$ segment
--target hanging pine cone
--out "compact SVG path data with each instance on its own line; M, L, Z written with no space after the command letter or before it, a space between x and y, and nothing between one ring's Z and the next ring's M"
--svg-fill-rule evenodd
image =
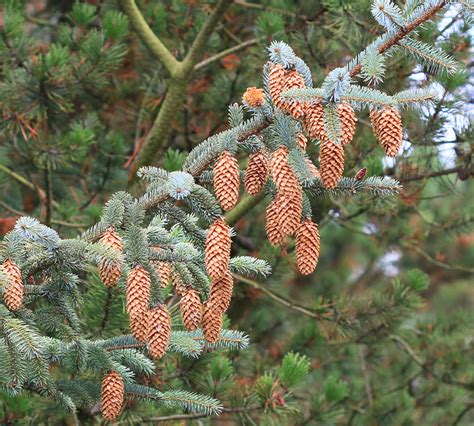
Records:
M17 265L12 261L10 259L6 259L1 266L2 271L8 278L8 286L5 288L3 296L4 302L7 308L11 311L15 311L21 308L23 301L24 293L24 289L21 272Z
M285 79L285 83L283 87L282 92L292 89L297 89L305 87L305 82L303 77L294 69L288 72ZM303 102L293 99L292 100L288 100L283 104L282 109L286 110L293 118L300 119L304 117L304 106Z
M132 334L134 338L142 342L146 342L148 330L148 315L149 311L145 311L137 317L130 318L130 329Z
M211 303L216 312L224 313L229 308L232 296L233 288L233 278L230 272L226 270L226 272L222 278L216 281L213 281L212 284L208 301Z
M314 164L309 158L305 158L306 163L310 172L314 177L319 178L320 178L320 174L318 169Z
M321 143L319 156L321 180L325 188L333 188L337 187L339 181L342 176L344 169L344 150L342 144L336 144L330 141L326 141Z
M168 347L171 333L171 320L167 309L165 305L161 305L150 310L148 316L148 328L147 337L148 349L150 356L154 359L160 358L165 354Z
M296 233L296 249L297 265L300 272L304 275L308 275L313 272L317 265L320 251L320 237L317 224L313 223L308 217L300 225Z
M202 306L199 294L196 290L192 289L188 289L185 295L181 298L180 303L180 308L182 321L185 328L190 331L193 331L197 329L201 323L202 315Z
M378 141L379 138L379 130L378 120L381 114L381 110L380 110L376 108L371 108L370 111L370 119L374 134L376 137Z
M345 102L339 104L337 108L338 115L340 120L342 133L342 144L345 145L350 143L354 137L356 125L356 118L355 113L351 105Z
M111 263L113 264L102 263L99 267L99 274L102 281L108 288L115 286L121 274L121 264ZM121 253L123 249L122 241L120 236L115 229L111 227L103 234L99 241L103 244L110 247L119 253Z
M263 89L258 88L254 87L248 87L242 97L242 101L252 107L258 107L262 106L265 102L265 98Z
M156 272L159 277L160 281L160 285L162 288L166 288L170 279L171 275L171 266L169 262L153 260L152 262L151 262L154 267Z
M218 280L225 274L228 269L231 249L231 244L230 229L226 223L224 218L220 217L213 222L208 231L205 248L205 257L206 269L208 274L212 280Z
M277 212L280 231L284 236L290 236L295 233L300 223L302 211L302 188L290 195L283 194L279 200Z
M122 377L116 371L111 371L105 375L102 381L101 390L101 410L104 420L112 421L117 418L121 411L124 399L125 389Z
M308 142L307 139L304 134L300 132L300 133L297 134L297 138L296 142L297 146L301 149L302 153L306 151L307 143Z
M324 113L323 106L319 103L308 104L305 108L305 112L304 125L306 131L310 138L315 139L323 140L327 139L324 124Z
M186 286L182 280L181 275L175 270L173 270L171 274L171 278L175 293L179 296L182 297L186 294L187 290Z
M141 317L149 308L150 294L150 285L151 283L149 274L142 266L138 265L132 269L128 275L126 294L126 307L131 321Z
M387 155L394 158L398 153L402 143L403 132L401 116L399 111L391 107L385 107L378 115L376 122L377 134L379 142Z
M288 162L288 148L284 146L280 146L272 155L271 162L271 174L278 190L278 194L292 195L296 192L301 192L301 186L296 176Z
M206 302L202 322L202 327L205 339L207 341L211 343L215 343L221 335L223 320L223 314L218 310L220 309L215 309L212 303Z
M245 172L244 181L245 188L248 193L252 195L255 195L261 191L263 187L266 182L268 174L268 158L265 152L261 151L258 151L250 155L246 170Z
M266 234L270 244L275 245L279 245L282 243L285 236L282 232L280 228L279 219L279 214L278 214L281 197L279 199L278 195L268 206L266 210Z
M231 210L235 206L238 201L239 195L240 177L239 166L236 158L227 151L223 151L220 155L214 166L214 177L213 181L215 194L220 204L225 211Z
M285 80L286 72L283 66L279 64L274 64L271 68L269 73L268 86L271 98L273 103L276 108L282 109L284 105L281 95L283 87L286 81Z

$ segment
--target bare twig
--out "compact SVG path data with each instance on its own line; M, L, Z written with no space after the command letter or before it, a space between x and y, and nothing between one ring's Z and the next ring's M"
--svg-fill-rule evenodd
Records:
M194 66L194 70L200 69L226 56L253 45L259 42L263 37L258 38L253 38L237 45L222 51L210 57L205 59Z

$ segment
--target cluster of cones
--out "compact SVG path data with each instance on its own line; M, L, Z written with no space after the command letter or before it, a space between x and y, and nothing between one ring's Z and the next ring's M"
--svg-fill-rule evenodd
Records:
M344 146L350 143L355 133L356 123L355 112L350 104L342 102L336 107L341 127L340 143L330 140L325 129L324 120L324 110L321 102L303 102L295 100L286 101L282 97L282 93L288 90L305 88L304 78L294 69L287 70L281 64L271 64L269 76L269 90L274 106L290 115L301 122L306 133L311 139L317 139L321 141L319 156L320 170L320 177L323 184L326 188L335 188L343 174L344 166ZM371 109L371 119L375 135L387 155L393 157L398 153L402 142L402 123L399 111L393 107L387 106L380 109Z

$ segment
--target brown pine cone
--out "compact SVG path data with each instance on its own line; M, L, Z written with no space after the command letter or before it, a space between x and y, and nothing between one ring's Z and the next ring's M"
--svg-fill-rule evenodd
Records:
M225 274L228 269L231 249L231 244L230 229L226 223L224 218L220 217L211 225L208 231L205 248L205 257L206 269L212 280L218 280Z
M297 146L301 149L302 153L306 151L307 143L308 142L307 139L304 134L300 132L297 136L297 140L296 142Z
M171 275L171 266L169 262L153 260L151 262L154 267L156 272L159 277L160 281L160 285L162 288L166 288L170 279Z
M99 265L99 274L102 281L108 288L115 286L117 282L120 277L122 269L120 264L113 263L109 264L103 263ZM119 253L121 253L123 249L122 241L120 236L114 228L110 227L102 236L99 241L105 245L109 246Z
M313 272L317 265L320 252L320 237L317 224L313 223L308 217L300 225L296 233L296 249L297 265L300 272L304 275L308 275Z
M301 88L305 88L305 83L304 79L297 71L293 69L288 72L285 78L285 83L283 87L282 92L292 89ZM292 100L288 100L282 104L282 108L287 112L293 117L297 119L300 119L304 117L305 110L303 102L294 99Z
M236 158L227 151L223 151L220 155L214 166L214 177L213 181L215 194L220 204L225 211L231 210L238 202L239 195L240 177L239 166Z
M130 327L133 337L138 340L142 342L146 342L148 330L148 315L149 311L146 311L138 316L130 319Z
M279 200L277 212L280 231L286 236L294 235L300 223L302 211L302 190L301 189L290 195L282 194Z
M197 329L201 323L202 315L202 306L199 294L196 290L192 289L188 289L185 295L181 298L180 303L180 308L182 321L185 328L190 331L193 331Z
M214 307L212 303L206 302L203 316L202 325L205 340L211 343L215 343L221 335L223 320L223 316L222 312Z
M137 265L132 269L128 275L126 294L126 307L131 321L141 317L149 309L150 293L150 286L151 282L149 273L141 266Z
M352 140L354 136L356 127L356 118L355 113L351 105L345 102L339 104L337 108L339 118L341 123L342 137L342 144L345 145L349 144Z
M401 116L399 111L391 107L385 107L380 113L376 119L378 134L378 139L386 154L391 157L395 157L399 151L402 144L403 130Z
M286 80L285 81L286 72L283 66L279 64L276 64L271 67L269 74L269 78L268 83L270 95L272 99L274 106L282 110L284 103L281 97L282 90Z
M305 160L307 164L309 170L314 177L319 178L320 178L320 174L318 169L314 164L309 158L306 158Z
M150 356L154 359L160 358L165 354L169 344L171 332L171 320L167 309L165 305L161 305L150 310L148 317L148 328L147 337L148 349Z
M182 280L181 275L176 270L172 270L171 278L175 293L179 296L182 297L186 294L187 290L186 286Z
M304 126L306 131L310 138L315 139L323 140L327 139L324 124L324 113L323 106L319 103L308 104L305 108L305 113Z
M261 191L266 182L268 174L269 162L266 153L262 151L258 151L250 155L246 170L245 172L244 181L245 188L248 193L252 195L255 195Z
M262 106L265 102L265 98L263 89L258 88L254 87L248 87L242 97L242 101L248 104L249 106L254 107L258 107Z
M372 126L374 134L375 135L378 140L379 138L379 131L378 118L379 120L382 111L375 108L371 108L370 111L370 119Z
M319 158L321 180L325 188L336 188L344 170L344 149L342 144L336 144L330 141L321 142Z
M125 389L122 377L116 371L109 371L103 378L101 388L101 410L104 420L112 421L117 418L121 411L124 399Z
M270 168L272 177L278 189L278 194L284 194L290 196L297 192L301 192L301 186L297 177L288 163L288 148L284 146L280 146L272 155Z
M230 272L226 270L226 272L222 278L216 281L213 281L212 284L208 301L214 308L216 312L224 313L229 308L232 296L233 288L233 278Z
M3 296L4 302L7 308L11 311L15 311L21 308L23 303L24 293L24 289L22 277L21 272L17 265L12 261L10 259L6 259L1 266L2 271L8 278L9 283L7 287L5 288Z
M280 228L279 219L279 206L281 197L277 196L268 206L266 210L266 234L270 244L275 245L280 245L283 241L285 236L282 232Z

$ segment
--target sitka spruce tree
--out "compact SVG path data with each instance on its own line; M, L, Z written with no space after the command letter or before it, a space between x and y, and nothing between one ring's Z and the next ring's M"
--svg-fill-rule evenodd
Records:
M343 64L313 75L310 65L285 41L265 40L265 34L231 48L212 36L235 6L267 10L259 22L262 28L278 27L279 13L298 17L300 12L264 4L221 0L198 16L197 25L171 51L157 35L161 21L186 8L177 1L156 9L127 0L115 3L77 2L66 6L54 22L32 15L21 1L7 1L4 5L0 44L2 75L0 98L3 115L0 172L10 185L1 206L21 216L11 224L0 245L0 385L5 423L20 421L26 405L35 411L24 422L46 424L109 422L148 423L222 417L249 424L412 424L382 397L375 400L367 377L366 354L359 346L363 385L349 362L338 371L332 364L315 385L315 371L325 368L307 356L307 341L314 340L328 353L333 345L348 343L344 357L352 357L353 341L372 350L377 339L388 339L402 348L422 371L441 383L473 391L472 370L458 378L464 359L439 349L446 363L420 357L403 338L391 332L409 312L419 307L429 279L417 268L395 277L390 289L367 299L321 298L310 308L274 291L270 285L272 264L277 281L293 261L300 275L311 276L324 252L329 252L338 235L320 237L327 200L350 200L375 206L392 203L399 196L410 198L395 175L375 175L378 148L389 159L397 157L408 141L403 122L406 116L434 115L434 128L441 113L437 106L448 94L439 83L463 75L462 66L433 40L420 37L423 27L453 11L466 26L470 24L474 7L471 1L409 0L404 4L375 0L369 10L378 26L366 47ZM226 129L208 129L209 136L184 153L164 149L186 100L193 77L201 68L261 41L268 41L261 69L261 83L246 88L240 103L229 102ZM249 331L231 320L234 286L238 282L254 287L273 301L310 318L319 330L296 329L290 349L275 363L258 365L255 347L271 353L265 338L253 339L252 332L261 332L248 314ZM160 109L135 113L135 143L130 143L120 121L103 104L127 105L134 92L133 76L151 60L155 68L147 90ZM419 66L430 76L429 81L414 81L411 88L390 92L383 88L392 57L408 59L412 68ZM232 227L260 203L265 206L264 231L256 222L251 234L265 237L269 245L255 257L245 251L244 234ZM401 378L393 392L408 386L414 394L430 384L421 383L410 365L396 359L393 368ZM468 179L467 154L459 155L457 173ZM318 15L328 11L340 13L340 2L324 1ZM350 386L366 389L367 402L354 399ZM221 55L206 56L207 42L223 47ZM302 396L296 390L306 380L317 388ZM447 345L441 332L423 345ZM457 425L472 407L472 399L454 420ZM77 222L88 210L95 224ZM130 67L134 55L143 55L141 66ZM127 153L131 155L125 163L131 172L128 179L121 166ZM98 210L107 188L115 191ZM21 197L21 212L9 204ZM369 140L363 159L359 146ZM142 124L152 116L145 135ZM264 321L270 310L254 320ZM184 25L183 16L172 25ZM360 126L371 129L361 134ZM408 180L418 180L416 172Z

